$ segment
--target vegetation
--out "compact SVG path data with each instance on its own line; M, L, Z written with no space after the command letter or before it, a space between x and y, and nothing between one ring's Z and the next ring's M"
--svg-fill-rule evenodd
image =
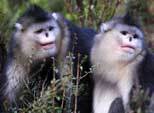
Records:
M0 74L6 57L7 44L10 37L13 26L18 17L22 14L24 10L32 4L37 4L43 8L49 11L60 12L68 19L73 21L73 22L78 24L83 27L90 27L96 29L98 29L99 24L104 21L108 20L112 17L117 13L123 13L126 8L133 12L131 13L138 14L141 18L141 22L148 27L148 25L154 24L151 18L154 16L151 12L153 12L149 8L154 7L149 4L154 2L151 0L148 4L146 0L137 0L139 1L131 0L0 0ZM13 113L63 113L61 112L68 113L77 113L76 109L77 107L78 95L81 95L81 92L86 92L86 85L79 83L82 78L87 76L85 75L80 75L82 71L81 62L78 65L78 69L77 76L72 75L72 63L71 58L74 56L70 55L69 58L70 58L67 64L70 68L68 76L64 76L59 80L53 79L50 85L46 91L43 86L39 97L36 93L32 94L34 101L33 103L26 102L26 107L17 108L13 108ZM134 89L132 98L131 103L132 108L135 113L149 113L147 106L144 106L144 103L149 99L147 95L148 92L142 91L139 86L138 88ZM144 27L147 35L148 29ZM53 74L57 71L55 67ZM61 101L60 104L56 101ZM153 42L149 42L150 44Z

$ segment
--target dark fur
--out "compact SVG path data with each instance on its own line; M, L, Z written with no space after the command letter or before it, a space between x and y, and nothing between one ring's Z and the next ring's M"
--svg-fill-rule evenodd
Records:
M151 96L154 91L154 54L152 52L148 51L141 65L140 66L139 71L138 69L140 83L143 89L148 90L146 89L150 90L150 94Z
M109 112L110 113L125 113L124 106L123 108L123 103L121 98L116 98L111 105Z
M23 15L18 19L18 22L24 25L25 28L30 25L34 23L39 23L47 21L50 19L48 15L48 12L44 11L43 9L36 5L33 5L28 8L30 9L27 9Z
M4 45L1 41L0 46L0 74L1 76L2 72L6 58L5 59L6 55L5 44Z

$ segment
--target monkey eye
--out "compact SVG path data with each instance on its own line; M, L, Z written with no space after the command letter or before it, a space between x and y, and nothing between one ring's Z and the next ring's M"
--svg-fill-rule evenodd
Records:
M44 29L38 29L40 30L36 30L35 33L37 34L42 33Z
M129 33L126 31L121 31L120 33L124 35L127 35Z
M136 34L135 33L134 38L138 39L140 37Z
M55 28L53 26L49 26L49 31L51 31Z

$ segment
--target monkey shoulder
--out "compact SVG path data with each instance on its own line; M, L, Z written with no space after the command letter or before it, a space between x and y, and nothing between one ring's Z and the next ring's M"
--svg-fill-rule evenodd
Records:
M154 54L152 52L148 51L141 65L140 66L138 72L139 70L138 74L139 72L139 77L140 83L144 89L149 89L151 93L154 92Z
M95 34L96 36L96 31L94 29L88 28L83 28L78 26L74 24L70 21L69 20L65 20L69 30L71 36L69 37L71 38L70 41L71 39L70 46L73 47L74 45L75 49L75 53L76 52L83 54L89 55L91 49L93 44L94 38Z

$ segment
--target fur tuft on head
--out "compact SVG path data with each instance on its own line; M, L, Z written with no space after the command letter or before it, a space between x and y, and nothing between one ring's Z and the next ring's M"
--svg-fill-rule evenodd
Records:
M23 14L18 20L17 23L21 23L19 24L23 25L24 28L32 24L33 23L39 23L44 22L49 20L51 18L48 16L48 12L47 12L40 7L35 4L34 4L30 6Z
M129 13L131 12L127 12L122 19L124 24L137 27L138 28L140 28L140 25L138 20L140 20L136 18L131 14Z
M116 16L114 17L109 21L102 23L100 27L100 32L102 32L102 33L110 30L116 26L118 24L124 24L125 25L137 27L137 28L141 29L139 21L140 20L136 18L128 12L124 15L122 16Z

